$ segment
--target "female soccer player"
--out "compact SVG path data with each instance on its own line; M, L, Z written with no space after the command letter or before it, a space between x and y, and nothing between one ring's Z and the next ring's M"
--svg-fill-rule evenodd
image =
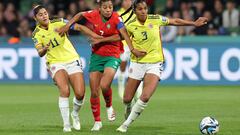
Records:
M133 46L138 49L143 49L147 51L147 53L144 57L140 58L139 57L131 56L131 60L129 76L126 86L124 96L124 102L128 108L135 94L136 90L142 79L143 81L143 89L142 93L140 97L137 101L132 108L130 113L126 121L116 130L122 132L126 132L131 123L139 116L147 105L148 101L155 91L161 76L163 69L163 64L164 60L161 42L161 39L159 33L159 27L167 25L183 26L190 25L198 27L203 25L207 23L207 18L200 17L196 22L184 20L178 18L174 19L169 19L165 17L158 15L148 15L148 8L145 0L135 0L133 4L133 10L136 15L136 19L131 20L127 26L128 33L129 32L133 42Z
M91 131L98 131L102 128L102 124L100 116L100 99L99 97L101 88L106 103L108 120L112 121L115 120L115 114L112 105L112 95L111 84L117 69L121 61L119 57L123 50L121 41L114 41L110 42L107 39L109 38L102 38L97 44L95 41L95 45L92 48L92 53L90 61L90 70L89 68L90 75L90 79L91 97L90 99L92 111L94 117L95 123ZM113 4L112 0L100 0L99 4L99 9L94 10L86 12L81 12L76 15L60 30L60 34L67 32L72 24L83 18L90 24L92 30L97 34L104 37L109 37L120 33L122 37L126 40L132 53L137 57L141 57L145 55L145 51L139 51L133 48L131 42L127 33L124 27L124 25L117 13L113 11ZM108 42L105 42L106 39Z
M37 23L37 25L32 35L33 40L36 48L40 57L42 57L46 55L46 59L49 72L51 76L55 82L59 90L60 95L59 98L59 106L61 114L63 121L63 132L71 132L71 127L69 117L69 105L70 87L70 83L74 91L75 96L73 99L73 110L71 115L73 122L73 126L76 130L80 130L80 123L78 113L80 109L83 104L84 95L85 91L85 86L83 77L82 64L79 57L72 44L69 40L67 35L61 36L58 34L57 29L58 29L66 24L63 19L58 19L50 20L48 14L48 13L44 7L38 4L33 10L34 14L34 18ZM72 26L73 29L82 30L86 28L86 27L76 24ZM91 34L96 35L93 31Z

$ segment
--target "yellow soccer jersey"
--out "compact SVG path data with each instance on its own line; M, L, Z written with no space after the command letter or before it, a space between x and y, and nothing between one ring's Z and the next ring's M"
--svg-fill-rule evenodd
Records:
M169 24L169 19L165 17L158 15L148 15L147 19L144 25L140 24L140 23L136 18L130 21L127 26L126 26L129 33L132 38L132 40L134 48L141 50L146 50L147 54L147 55L141 58L138 58L133 55L131 55L131 60L132 62L145 63L152 63L163 62L164 60L162 45L160 34L160 26L165 26Z
M122 16L123 22L125 22L131 14L132 11L131 11L126 14ZM126 10L123 8L120 9L116 12L119 14L119 16L125 12ZM130 17L129 21L135 18L136 16L134 13L131 18ZM127 45L126 41L124 40L121 42L125 45ZM127 22L125 25L126 27Z
M34 42L36 48L39 46L44 46L48 44L50 44L49 50L47 51L46 55L46 59L49 64L60 63L66 63L79 59L79 56L76 51L72 44L68 38L69 37L65 34L62 38L55 30L65 25L66 24L63 19L53 19L55 20L51 20L49 24L48 30L43 29L38 26L37 25L32 35L32 38Z

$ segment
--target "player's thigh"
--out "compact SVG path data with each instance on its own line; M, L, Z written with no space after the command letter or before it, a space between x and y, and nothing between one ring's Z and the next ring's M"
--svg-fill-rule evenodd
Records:
M82 72L79 72L69 75L69 79L73 88L74 92L76 96L81 97L84 95L85 91L85 85L84 76Z
M116 71L117 70L110 67L106 67L104 70L101 80L100 84L102 85L100 86L104 88L102 89L108 89L108 86L109 88L111 84L115 75Z
M69 94L69 89L70 91L69 84L68 75L66 71L62 69L60 70L59 70L55 73L54 77L54 81L55 81L60 91L61 95L63 94L64 96L68 96Z
M140 95L141 100L145 101L146 102L148 101L155 91L159 83L159 77L157 75L150 73L146 73L144 78L143 85L143 89L141 97Z
M138 87L141 82L141 80L134 79L129 77L126 83L126 86L124 92L124 102L126 103L131 102L131 101L135 94Z
M65 66L67 73L68 73L70 82L74 90L75 94L78 98L84 94L85 90L84 78L83 76L82 63L80 59L76 60L75 60L69 63L65 64Z
M95 93L94 92L98 94L99 94L100 86L100 82L102 75L102 73L97 71L95 72L90 72L89 77L90 81L89 79L91 93Z
M118 68L121 63L121 60L119 58L109 57L104 58L106 59L106 63L104 65L104 70L103 75L101 81L101 87L103 87L103 89L108 88L106 87L110 87L112 81Z

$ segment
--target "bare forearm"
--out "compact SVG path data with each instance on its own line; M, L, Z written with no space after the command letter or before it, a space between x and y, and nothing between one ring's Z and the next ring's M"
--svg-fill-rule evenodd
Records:
M116 35L113 35L109 37L104 37L102 40L101 38L101 42L114 42L122 40L121 39L120 35L118 34L114 34Z
M131 51L134 49L132 43L132 41L131 41L129 36L125 28L121 28L123 29L120 29L120 32L122 36L125 40L128 46Z
M82 16L82 12L80 12L74 16L67 24L68 28L69 27L73 24L80 20Z
M74 30L82 32L86 35L92 37L94 37L98 35L91 30L85 26L78 24L75 23L74 26Z
M195 22L181 19L180 18L176 18L174 19L170 19L169 21L169 25L180 26L195 26Z

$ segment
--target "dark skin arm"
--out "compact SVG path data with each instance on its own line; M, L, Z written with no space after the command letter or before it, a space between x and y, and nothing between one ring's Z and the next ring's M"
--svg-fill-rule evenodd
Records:
M140 51L136 49L134 49L134 48L127 32L125 28L124 27L119 30L119 31L121 35L117 34L114 35L109 37L99 38L100 39L92 38L91 41L92 45L98 44L104 42L111 42L120 41L121 39L121 36L123 37L127 43L129 47L129 48L134 55L138 57L144 57L142 56L146 55L146 51L142 50Z
M82 12L80 12L74 16L67 24L58 30L58 33L62 36L69 31L71 25L72 25L78 21L83 17L82 14Z
M87 27L86 26L75 23L74 26L74 30L82 32L86 35L90 37L92 37L98 39L103 38L103 37L95 33Z
M208 20L208 18L204 17L200 17L195 21L191 21L185 20L178 18L169 19L169 25L178 26L192 26L199 27L204 25L207 24Z
M132 42L130 39L130 38L124 26L123 28L119 29L119 31L121 34L121 35L125 40L126 41L129 48L132 53L137 57L142 57L146 55L147 54L145 50L138 50L133 47Z
M121 39L120 35L118 34L116 34L108 37L96 38L94 37L90 39L91 44L94 45L105 42L114 42L122 40Z

